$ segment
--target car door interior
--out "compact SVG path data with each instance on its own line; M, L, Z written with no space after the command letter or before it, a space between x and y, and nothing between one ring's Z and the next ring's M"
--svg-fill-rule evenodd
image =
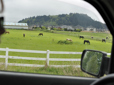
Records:
M109 80L112 79L110 80L114 79L114 75L110 74L110 75L100 79L98 78L90 78L82 77L70 76L66 76L50 75L43 74L27 73L14 72L8 71L0 71L0 84L3 85L16 85L18 84L25 85L29 84L34 85L91 85L89 84L95 85L99 85L100 82L100 85L102 85L102 84L105 80L110 82ZM93 5L99 12L104 19L113 37L114 31L114 23L113 25L114 19L114 14L111 13L114 13L113 9L112 11L112 6L109 5L113 5L114 6L113 4L114 4L114 0L84 0L86 1ZM112 68L114 65L114 57L111 57L110 68L109 74L110 73L114 73L114 68ZM112 52L111 56L113 56L114 55L113 51L114 51L112 46ZM97 81L94 83L92 82ZM111 3L112 1L113 3Z

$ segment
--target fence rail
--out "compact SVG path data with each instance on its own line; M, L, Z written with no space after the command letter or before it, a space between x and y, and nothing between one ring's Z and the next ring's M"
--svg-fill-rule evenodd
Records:
M29 50L14 49L4 48L0 48L0 51L6 51L6 55L0 55L0 58L5 58L5 68L7 68L8 64L10 66L23 66L38 67L44 67L45 65L52 67L66 67L70 66L72 65L69 65L49 65L49 61L80 61L80 59L71 59L57 58L50 58L50 54L82 54L82 52L66 52L56 51L52 51L46 50L48 51L43 51ZM41 58L29 57L25 57L13 56L9 56L8 53L10 52L19 52L34 53L38 53L47 54L46 58ZM44 65L30 64L26 64L12 63L8 63L8 59L17 59L32 60L37 60L46 61L46 64ZM77 67L80 67L80 65L73 65L72 66ZM107 55L110 55L110 53L107 53ZM0 63L0 64L4 64L4 63Z

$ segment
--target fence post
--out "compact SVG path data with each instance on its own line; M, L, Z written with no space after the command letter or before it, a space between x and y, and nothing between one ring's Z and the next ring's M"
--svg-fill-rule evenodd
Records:
M5 68L7 68L8 60L8 52L9 48L6 48L6 53L5 64Z
M49 50L47 50L47 54L46 65L49 66L49 53L50 55Z

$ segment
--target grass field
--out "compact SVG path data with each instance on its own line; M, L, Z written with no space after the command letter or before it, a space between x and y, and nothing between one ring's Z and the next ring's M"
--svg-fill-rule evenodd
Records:
M7 47L13 49L18 49L33 50L37 50L44 51L48 50L53 51L60 51L77 52L81 52L85 49L91 49L95 50L104 51L108 53L112 52L111 51L112 39L110 34L108 33L100 33L82 32L73 32L57 31L53 33L49 32L39 31L21 30L8 29L6 30L10 32L10 34L5 34L0 38L2 39L1 41L0 48L5 48ZM23 72L42 73L60 75L64 75L81 76L88 76L80 70L81 69L75 68L75 69L71 67L63 68L49 68L51 67L45 68L36 68L24 67L8 66L7 70L6 68L5 70L4 66L0 66L1 67L0 69L3 70L15 71L22 72ZM9 55L12 56L32 57L44 58L46 58L46 54L25 53L11 52L9 52ZM9 59L9 61L7 62L14 63L20 63L37 64L41 64L41 65L45 63L44 61L21 60L17 60ZM52 54L51 53L50 58L80 58L81 56L82 55L60 54ZM50 65L70 65L68 64L75 65L80 64L80 62L69 62L71 61L64 62L60 61L54 62L56 61L52 61L51 60ZM56 43L60 40L65 40L68 38L72 39L73 43L74 44L58 44ZM85 39L90 40L91 45L87 44L83 44L83 42ZM102 38L106 38L107 35L109 38L106 43L101 41ZM79 39L78 35L82 35L86 38L84 39ZM5 52L2 52L1 50L0 55L5 55ZM38 36L39 33L43 33L43 36ZM0 59L0 62L4 62L4 59ZM23 37L23 33L25 33L25 37ZM91 37L92 36L95 38L91 39Z

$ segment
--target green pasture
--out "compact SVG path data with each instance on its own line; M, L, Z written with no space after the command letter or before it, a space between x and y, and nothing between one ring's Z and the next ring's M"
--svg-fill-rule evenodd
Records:
M23 30L9 29L6 30L10 32L10 34L3 34L1 37L1 41L0 48L5 48L7 47L11 49L18 49L31 50L48 51L46 50L54 51L77 52L81 52L85 49L89 49L103 51L109 53L111 52L112 38L110 34L108 33L98 33L80 32L57 31L53 33L49 32L39 31ZM24 72L42 73L52 74L63 75L74 75L69 73L68 72L70 71L66 68L64 69L66 69L64 73L58 72L57 68L51 68L48 67L47 69L39 68L37 68L37 71L35 68L25 67L8 66L8 68L6 69L2 66L0 66L2 71L3 70L15 71ZM46 54L36 53L25 53L13 52L9 52L9 55L12 56L30 57L45 58L46 58ZM81 55L77 54L50 54L50 58L68 58L75 59L79 58L80 60ZM45 65L45 61L41 61L23 60L9 59L8 62L11 63L17 63L34 64ZM65 61L66 62L61 61L50 61L50 65L79 65L80 63L81 62L77 62ZM66 40L67 38L72 39L73 43L74 44L58 44L58 41L61 40ZM101 41L101 39L106 38L107 35L110 38L105 41L107 41L106 43ZM87 44L83 44L83 42L84 40L88 40L90 41L90 45L86 43ZM86 39L79 39L79 35L83 35L85 38ZM5 55L5 52L1 51L0 50L0 55ZM52 69L56 69L57 72L51 72ZM39 33L43 33L43 36L38 36ZM0 59L0 62L4 62L5 59ZM23 33L25 33L25 37L23 37ZM92 36L95 38L91 39L91 37ZM82 71L80 75L84 73ZM21 68L26 68L24 69L19 69ZM58 68L58 69L62 69L64 68ZM77 71L74 71L75 74ZM67 70L69 71L67 72L66 72ZM79 73L80 71L78 69ZM30 70L31 69L33 70Z
M6 48L6 47L14 49L18 49L33 50L39 50L44 51L48 50L53 51L66 51L77 52L81 52L85 49L89 49L98 50L102 51L109 52L111 51L111 47L112 43L111 39L111 35L107 33L95 33L79 32L69 32L61 31L54 33L39 31L20 30L18 30L8 29L8 31L10 31L10 34L4 34L1 38L2 40L1 41L0 48ZM58 44L56 43L60 40L66 40L68 38L72 39L73 43L73 44L68 45L62 44ZM109 36L109 38L106 43L101 41L100 39L105 38L107 37L105 36ZM90 40L91 45L87 44L83 44L83 41L85 40ZM82 35L86 38L85 39L78 39L80 38L76 35ZM43 36L38 36L39 33L43 33L45 35ZM92 34L94 38L98 38L96 39L90 39L90 38ZM23 36L23 32L24 33L26 34L24 38ZM100 40L97 40L98 39Z

